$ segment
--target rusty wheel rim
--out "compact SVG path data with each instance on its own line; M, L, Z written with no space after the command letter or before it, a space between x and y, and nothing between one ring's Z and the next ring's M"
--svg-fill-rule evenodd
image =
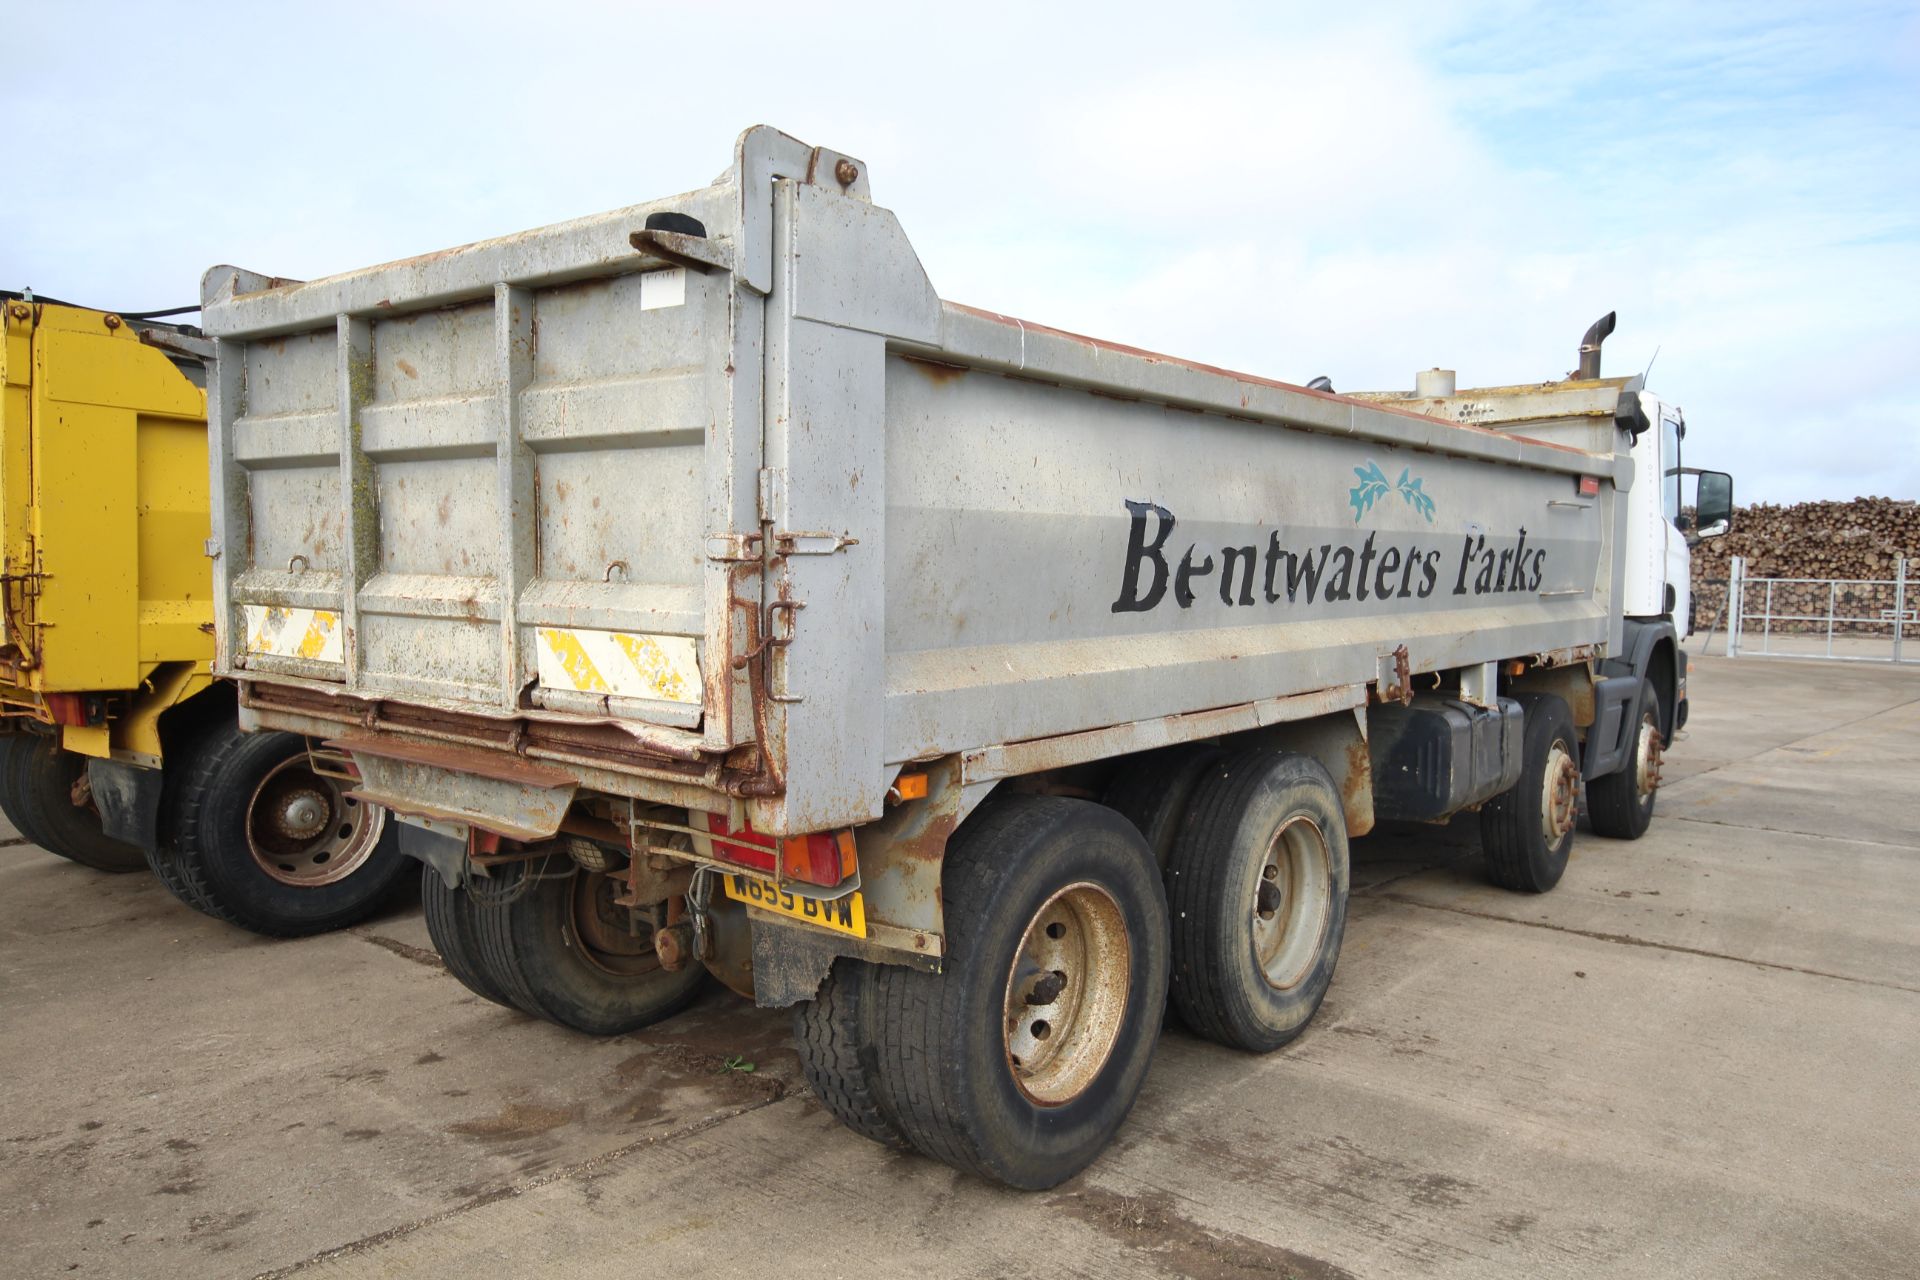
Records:
M1635 759L1636 796L1643 801L1652 796L1659 786L1664 755L1664 740L1653 713L1650 709L1643 716L1636 742Z
M1554 848L1573 829L1577 816L1579 781L1578 768L1564 740L1556 738L1549 751L1542 786L1542 832L1547 845Z
M639 977L661 970L651 924L615 901L621 887L618 879L608 874L583 870L571 877L569 919L582 956L594 967L616 977Z
M1324 833L1310 817L1297 814L1278 828L1256 873L1253 889L1252 933L1256 955L1265 981L1276 990L1291 990L1309 975L1321 951L1330 922L1333 893L1331 853Z
M342 881L367 862L378 844L386 823L386 812L345 793L338 781L314 772L304 751L280 763L258 784L248 802L246 828L250 854L263 872L277 882L300 888L318 887Z
M1131 983L1131 945L1122 908L1108 890L1090 882L1077 882L1054 893L1032 917L1022 937L1005 988L1003 1025L1006 1059L1016 1085L1029 1099L1045 1107L1070 1102L1092 1084L1111 1056L1123 1026Z

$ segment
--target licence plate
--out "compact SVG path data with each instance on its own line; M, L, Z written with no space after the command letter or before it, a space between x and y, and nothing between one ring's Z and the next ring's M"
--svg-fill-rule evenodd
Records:
M861 938L868 936L862 895L856 890L836 899L824 901L803 896L781 888L771 881L738 873L730 873L722 880L727 897L766 911Z

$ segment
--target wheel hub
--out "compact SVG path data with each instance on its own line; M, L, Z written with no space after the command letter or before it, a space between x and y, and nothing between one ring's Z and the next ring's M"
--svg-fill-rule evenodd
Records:
M1642 800L1651 795L1658 789L1664 757L1664 739L1653 716L1651 712L1643 718L1636 741L1635 768L1636 793Z
M1550 750L1544 775L1541 811L1543 834L1548 847L1556 846L1574 827L1577 815L1579 784L1579 772L1572 755L1563 742L1556 740Z
M1015 957L1005 991L1003 1028L1007 1061L1018 1088L1034 1102L1049 1106L1070 1102L1091 1084L1111 1055L1124 1020L1131 982L1131 947L1122 910L1109 891L1083 881L1064 888L1048 899L1028 924Z
M572 922L584 958L604 972L629 978L662 969L650 918L619 904L616 899L622 886L613 875L582 870L573 875Z
M1281 826L1271 842L1254 887L1252 931L1256 956L1266 982L1277 990L1288 990L1307 978L1320 952L1331 917L1332 886L1332 860L1326 836L1312 819L1300 814Z
M256 864L273 880L299 887L316 887L345 879L366 862L378 844L386 823L386 813L346 794L338 781L314 772L304 751L281 762L257 785L246 810L248 845Z

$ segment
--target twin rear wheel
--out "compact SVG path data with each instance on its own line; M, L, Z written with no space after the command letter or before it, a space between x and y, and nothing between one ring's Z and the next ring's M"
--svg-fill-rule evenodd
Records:
M816 999L795 1009L796 1037L806 1073L827 1109L859 1132L885 1144L909 1148L1013 1187L1052 1187L1085 1167L1115 1134L1141 1090L1157 1039L1169 979L1167 906L1158 866L1138 831L1111 809L1062 797L1018 795L990 800L947 845L943 878L947 949L941 974L839 959Z
M1299 1035L1326 992L1343 932L1347 891L1347 845L1337 795L1324 770L1312 760L1268 752L1208 753L1197 766L1175 754L1163 758L1180 783L1147 788L1129 817L1090 802L1051 796L1012 795L990 799L948 846L942 883L948 944L941 974L839 959L816 999L795 1009L796 1038L808 1078L830 1112L861 1134L1019 1188L1051 1187L1085 1167L1110 1140L1136 1100L1156 1043L1168 995L1195 1030L1230 1046L1265 1052ZM1144 831L1165 835L1165 869Z
M421 868L421 891L429 934L452 975L484 999L590 1034L609 1035L633 1031L669 1016L692 1002L703 984L706 969L695 959L672 971L658 960L649 918L615 902L621 884L614 876L581 868L563 852L499 867L490 876L451 888L432 867Z
M413 865L398 849L397 829L385 811L350 794L351 782L315 771L303 737L286 733L245 734L223 725L168 757L172 769L162 807L160 845L147 853L153 872L177 898L210 916L267 936L295 937L336 929L365 918L385 904Z

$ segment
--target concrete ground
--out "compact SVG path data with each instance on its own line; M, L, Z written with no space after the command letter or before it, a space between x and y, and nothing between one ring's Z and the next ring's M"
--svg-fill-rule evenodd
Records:
M1485 886L1472 829L1389 831L1355 845L1352 917L1337 981L1310 1032L1284 1052L1256 1059L1168 1032L1139 1106L1113 1149L1080 1178L1050 1194L1018 1195L874 1146L835 1126L810 1099L787 1043L787 1018L714 992L690 1013L648 1033L596 1042L477 1001L443 971L413 907L336 936L275 944L226 928L177 905L146 876L101 877L19 844L0 850L0 1274L27 1276L917 1275L1482 1276L1612 1275L1912 1277L1920 1261L1920 672L1873 667L1704 659L1694 669L1692 725L1674 749L1654 831L1637 844L1585 837L1560 888L1535 899Z

